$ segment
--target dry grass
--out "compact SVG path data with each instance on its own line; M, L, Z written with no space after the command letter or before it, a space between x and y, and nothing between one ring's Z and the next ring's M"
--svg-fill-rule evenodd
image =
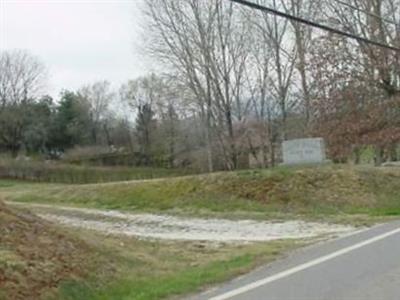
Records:
M37 299L41 296L52 295L58 299L160 299L174 295L195 291L205 285L221 281L249 270L255 266L270 261L286 251L301 244L294 242L281 241L241 246L182 242L170 243L104 236L87 231L67 231L58 229L24 212L9 209L0 204L0 299ZM215 215L227 217L275 218L279 216L286 218L318 218L339 220L345 224L351 218L363 222L373 216L400 216L400 170L395 169L336 166L312 168L281 168L274 170L256 170L177 178L155 181L90 185L62 185L38 184L9 181L0 181L0 195L9 200L36 202L141 211L164 212L192 215Z
M98 299L144 299L163 299L167 297L194 292L207 285L222 281L246 272L260 264L267 263L293 248L306 244L306 241L278 241L245 245L199 242L184 242L140 240L133 238L104 235L86 230L60 228L41 220L24 210L10 210L0 203L0 299L14 300L59 299L83 300Z
M0 201L0 298L9 299L38 299L46 294L50 295L56 292L58 284L63 280L82 277L86 272L88 247L82 242L67 235L61 231L31 214L9 209Z
M270 262L288 251L309 243L305 241L277 241L244 245L220 244L201 242L190 242L138 240L133 238L106 236L85 230L74 230L75 234L81 238L85 238L91 247L100 251L104 256L109 257L111 264L118 270L111 278L93 278L84 283L80 282L70 282L62 286L60 290L61 299L81 300L98 299L117 300L124 299L147 300L163 299L189 293L198 292L207 285L212 285L247 272L259 265Z

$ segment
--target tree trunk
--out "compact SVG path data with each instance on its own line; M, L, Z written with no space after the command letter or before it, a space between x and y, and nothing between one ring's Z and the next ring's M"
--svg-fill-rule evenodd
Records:
M396 144L392 144L390 147L389 153L389 157L391 161L398 161L398 156L397 149L398 145Z
M360 164L361 158L361 150L358 146L353 148L355 149L353 150L354 154L354 162L356 165Z
M11 152L12 158L17 158L18 154L19 151L17 147L12 147Z
M233 169L237 169L238 165L238 160L236 147L232 120L230 111L227 115L228 121L228 128L230 147L230 154L232 162L232 167Z
M211 75L208 71L207 82L207 87L206 118L206 139L208 170L209 173L212 173L214 171L213 158L212 144L211 127L211 119L212 115L211 106L211 92L210 79Z
M376 146L375 149L375 166L381 166L383 162L384 149L380 146Z

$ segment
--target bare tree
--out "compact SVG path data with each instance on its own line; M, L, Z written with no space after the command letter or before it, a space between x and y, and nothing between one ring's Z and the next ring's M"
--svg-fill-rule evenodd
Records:
M107 121L109 117L110 111L110 105L115 95L110 88L110 83L107 81L100 81L83 87L78 91L78 95L83 104L87 106L91 123L91 134L94 144L98 143L99 135L99 131L104 131L108 145L113 144L108 133L109 131Z
M281 19L274 15L263 13L261 15L255 23L257 29L260 30L263 37L263 41L269 46L272 56L271 60L272 66L269 76L269 85L271 88L271 96L274 97L279 104L280 110L281 126L281 139L285 140L287 137L287 121L288 113L295 103L292 101L291 92L293 85L293 80L295 64L297 59L297 51L295 43L290 43L290 32L289 28L290 22L286 19ZM277 0L272 0L269 4L278 10L282 5Z
M16 50L14 51L6 51L0 52L0 103L2 107L9 105L19 104L36 98L39 94L43 87L46 74L44 66L38 59L27 52L22 50Z
M356 1L350 0L347 2L357 9L342 5L334 5L327 1L328 13L331 19L345 30L354 34L389 45L400 46L400 0L376 0ZM364 85L365 90L370 90L369 97L377 108L382 105L387 105L387 107L394 107L389 104L396 100L400 92L400 52L370 45L362 42L359 42L352 47L357 50L352 52L353 59L359 60L360 64L363 68L363 75L359 85ZM391 148L391 152L397 145L397 141L384 144L383 142L375 143L377 160L378 164L383 160L382 155L386 148ZM364 98L360 104L363 106Z
M2 146L8 150L15 156L16 156L22 144L23 129L26 127L26 110L29 103L37 99L43 86L46 74L44 66L37 58L24 51L18 50L9 52L7 51L0 53L0 141Z
M140 152L144 159L144 164L150 164L155 150L155 136L157 128L156 119L160 115L156 108L159 108L164 96L164 83L161 78L152 73L151 75L138 78L136 80L132 80L125 84L120 89L120 93L121 97L128 105L132 109L134 118L136 119L136 135Z
M342 5L333 5L331 2L327 2L327 6L330 10L330 17L347 31L360 36L386 44L396 46L400 45L400 0L370 0L360 1L348 0L349 4L359 8L359 10L350 9ZM398 52L374 46L359 41L358 45L359 55L363 57L364 66L369 78L369 84L373 84L379 89L383 90L389 98L400 93L400 76L399 72L400 66L400 55Z
M290 20L293 32L297 54L297 62L295 66L299 74L301 85L302 100L304 108L305 120L305 126L308 130L311 120L311 106L310 83L310 79L307 73L307 65L309 62L308 56L310 49L312 38L313 28L297 22ZM320 5L320 1L312 0L288 0L290 1L281 0L282 6L284 7L285 11L294 16L299 17L305 17L309 19L315 19L319 11Z
M204 120L207 145L208 161L209 172L213 170L213 161L211 136L212 118L212 110L211 106L212 100L212 92L210 72L206 65L210 64L210 56L205 57L202 50L211 46L211 42L210 35L206 35L212 30L212 5L208 2L202 4L203 7L201 17L209 20L206 27L201 26L199 22L199 14L196 14L197 19L193 23L193 16L189 15L188 11L193 10L198 12L200 9L196 1L159 1L147 0L145 12L148 18L148 23L146 27L152 32L149 42L149 49L154 56L172 68L176 70L185 81L192 93L201 112L202 119ZM199 50L198 45L202 45ZM194 28L193 24L197 24Z
M148 0L146 10L153 36L151 40L151 52L166 62L186 80L188 86L196 97L199 109L202 113L206 130L207 145L209 156L209 169L212 170L212 134L215 134L219 142L228 168L236 168L238 153L234 123L243 119L242 103L243 97L243 78L247 57L249 30L248 23L241 19L241 12L233 8L233 3L222 1L205 1L201 2L192 0L172 1L160 1Z

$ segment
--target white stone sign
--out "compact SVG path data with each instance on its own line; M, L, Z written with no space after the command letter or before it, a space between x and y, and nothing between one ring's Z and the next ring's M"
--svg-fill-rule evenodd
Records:
M283 164L297 164L318 163L322 163L326 162L325 146L323 138L306 138L304 139L300 139L284 141L282 146L283 154Z

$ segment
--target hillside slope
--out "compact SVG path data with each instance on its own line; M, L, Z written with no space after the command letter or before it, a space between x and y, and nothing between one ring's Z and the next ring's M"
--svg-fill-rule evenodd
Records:
M0 188L0 193L10 200L18 201L75 205L89 207L152 212L162 212L190 214L221 214L232 217L243 215L265 218L270 214L291 214L320 215L346 213L356 214L363 213L379 215L400 215L400 168L347 167L349 166L322 166L324 167L292 168L279 168L272 170L255 170L219 173L141 182L128 182L88 185L48 185L42 184L23 186L17 185Z
M64 280L78 278L84 275L86 266L85 261L87 246L83 243L64 234L46 222L28 213L22 212L17 212L6 207L4 203L0 202L0 299L39 299L40 297L49 296L56 292L57 286Z
M15 207L11 209L0 202L0 299L125 299L159 299L169 296L193 291L202 286L224 280L267 262L290 249L296 248L307 241L293 242L283 240L245 246L225 244L217 246L186 241L174 242L140 240L135 238L106 236L82 229L71 231L57 227ZM254 170L154 180L82 185L70 185L0 180L0 196L3 200L71 206L103 208L140 212L168 213L195 216L219 216L233 219L237 218L270 219L273 223L277 219L317 219L327 222L374 222L379 220L370 216L400 216L400 168L333 166L318 167L279 168L272 170ZM104 219L96 216L92 220L99 221Z

